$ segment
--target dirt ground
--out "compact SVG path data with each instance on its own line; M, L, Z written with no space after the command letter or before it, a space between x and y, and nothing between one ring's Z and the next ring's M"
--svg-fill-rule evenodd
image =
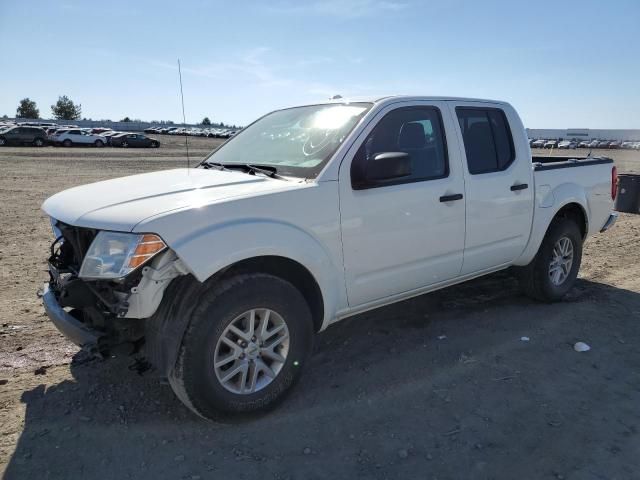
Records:
M623 215L614 230L592 237L586 245L580 281L563 302L551 305L536 303L520 295L513 277L504 272L345 320L319 335L315 354L300 384L280 408L258 419L234 425L214 425L198 419L179 403L166 382L136 372L135 358L125 356L102 361L88 359L62 337L49 322L35 293L45 279L45 261L52 235L39 206L47 196L76 184L186 164L181 139L163 139L159 150L32 148L0 148L0 470L7 479L28 478L162 478L183 479L216 478L311 479L318 478L533 479L640 479L640 216ZM640 152L612 151L621 172L639 171ZM191 139L191 157L199 158L220 142L210 139ZM574 352L573 343L583 340L593 348L585 353Z

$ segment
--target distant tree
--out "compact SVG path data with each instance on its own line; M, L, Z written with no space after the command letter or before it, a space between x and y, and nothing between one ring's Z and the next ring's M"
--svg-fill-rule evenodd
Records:
M211 124L211 122L209 118L205 116L201 123L202 125L206 126L210 126Z
M76 120L81 118L81 104L76 105L74 102L65 95L59 96L58 100L55 105L50 106L54 117L59 120Z
M220 128L225 128L225 126L224 122L220 122Z
M127 116L125 117L121 120L119 121L124 122L131 122L131 119Z
M16 112L16 117L18 118L39 119L39 111L36 105L36 102L31 100L28 97L21 100Z

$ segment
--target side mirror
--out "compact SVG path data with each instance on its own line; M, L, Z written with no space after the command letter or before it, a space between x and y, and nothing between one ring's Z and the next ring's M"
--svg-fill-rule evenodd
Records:
M376 154L366 162L360 162L352 164L351 177L352 183L352 187L356 190L371 188L388 184L387 181L409 176L411 175L412 171L411 159L409 154L404 152L385 152Z
M410 154L403 152L384 152L375 155L366 163L365 180L377 182L399 178L411 175L411 163Z

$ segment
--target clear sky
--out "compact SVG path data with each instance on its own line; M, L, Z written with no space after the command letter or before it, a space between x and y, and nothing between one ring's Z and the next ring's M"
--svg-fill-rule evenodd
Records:
M176 59L182 60L187 122L198 122L206 115L213 121L244 124L277 107L325 100L331 95L423 94L478 97L508 100L519 110L526 126L533 128L640 128L640 0L521 1L517 0L270 0L261 2L188 0L154 1L0 0L0 114L14 115L19 100L26 96L36 101L43 117L50 116L50 105L63 93L82 105L83 117L118 120L125 116L150 120L181 120Z

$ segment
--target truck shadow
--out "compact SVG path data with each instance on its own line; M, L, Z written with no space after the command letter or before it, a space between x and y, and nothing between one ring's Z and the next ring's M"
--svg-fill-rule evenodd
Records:
M4 478L327 478L411 478L429 476L440 478L537 478L562 475L566 478L631 478L640 466L638 451L640 368L640 294L582 279L564 302L551 305L534 303L518 294L515 279L504 272L347 319L319 336L315 354L300 384L278 409L256 419L229 425L214 424L198 419L179 403L165 382L134 372L131 357L89 362L78 354L69 367L74 380L38 386L21 396L26 409L24 428ZM587 353L576 353L571 346L581 340L594 347Z

